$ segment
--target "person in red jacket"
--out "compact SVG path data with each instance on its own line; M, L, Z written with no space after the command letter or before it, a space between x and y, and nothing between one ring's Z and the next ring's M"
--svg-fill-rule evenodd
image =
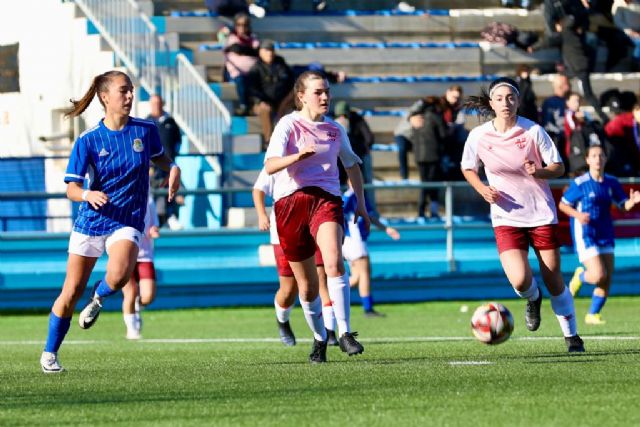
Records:
M605 132L615 149L615 159L611 159L617 164L616 176L639 176L640 172L640 103L636 103L631 112L625 112L618 115L606 124L605 128Z

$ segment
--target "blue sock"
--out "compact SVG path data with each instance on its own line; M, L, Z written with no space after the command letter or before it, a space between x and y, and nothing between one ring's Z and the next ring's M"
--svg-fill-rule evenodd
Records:
M116 290L112 290L108 285L104 277L100 282L96 289L95 293L101 298L104 298L112 295L117 292Z
M364 297L361 298L364 311L366 312L374 310L373 309L373 299L371 295Z
M591 305L589 310L589 314L596 314L600 312L605 304L607 297L600 296L593 294L592 296L592 300Z
M72 317L64 318L60 318L51 311L49 319L49 326L47 339L44 351L55 353L57 352L69 329Z
M579 277L582 283L585 283L590 285L595 286L595 283L590 282L585 279L585 271L584 271L580 273Z

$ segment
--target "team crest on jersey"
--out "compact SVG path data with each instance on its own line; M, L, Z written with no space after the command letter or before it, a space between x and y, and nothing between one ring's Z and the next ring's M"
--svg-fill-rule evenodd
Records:
M134 152L140 152L144 151L144 145L141 139L137 138L133 140L133 144L132 144Z
M523 149L525 146L526 142L526 138L519 138L515 140L515 144L519 149Z

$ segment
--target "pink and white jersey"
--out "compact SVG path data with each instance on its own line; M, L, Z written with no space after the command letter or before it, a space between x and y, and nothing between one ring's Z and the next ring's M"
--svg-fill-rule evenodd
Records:
M269 176L263 167L253 187L255 189L263 192L266 196L273 197L273 193L275 184L275 178L280 172ZM280 245L279 238L277 233L275 213L272 206L269 219L270 223L270 243L273 245Z
M301 116L298 111L294 111L280 119L273 132L264 160L275 157L283 157L300 152L306 146L316 143L316 154L300 161L277 173L273 197L275 201L287 196L302 188L316 186L335 196L340 196L339 173L337 162L338 155L346 169L361 162L358 156L353 152L346 132L341 125L326 117L322 122L312 122Z
M498 132L490 121L473 129L465 144L461 165L463 170L477 170L483 164L489 184L500 192L500 197L497 202L491 204L491 217L493 226L535 227L558 222L555 204L547 181L529 176L524 169L525 160L534 161L537 168L541 168L545 165L562 162L559 152L546 132L538 124L519 116L515 126L503 134Z

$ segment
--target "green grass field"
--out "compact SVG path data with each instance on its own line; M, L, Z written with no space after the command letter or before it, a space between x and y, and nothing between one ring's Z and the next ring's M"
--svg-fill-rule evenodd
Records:
M508 342L492 348L472 339L468 321L477 302L470 302L468 313L461 313L462 301L380 306L387 318L365 319L359 306L353 308L353 324L366 348L364 355L349 358L336 348L329 348L327 365L309 365L310 336L299 308L295 309L291 321L300 342L293 348L285 348L278 342L273 311L269 308L156 311L145 311L144 341L130 342L124 339L124 327L120 313L103 313L94 328L84 332L75 321L59 354L67 372L56 375L43 375L38 364L47 328L47 315L0 315L0 425L127 425L334 426L353 425L382 426L428 425L443 426L531 426L554 425L585 426L640 425L640 345L638 321L640 298L610 298L604 312L606 326L587 326L582 322L589 300L577 300L580 329L588 353L569 356L547 298L543 304L543 324L536 334L524 330L523 301L503 300L514 314L516 331Z

